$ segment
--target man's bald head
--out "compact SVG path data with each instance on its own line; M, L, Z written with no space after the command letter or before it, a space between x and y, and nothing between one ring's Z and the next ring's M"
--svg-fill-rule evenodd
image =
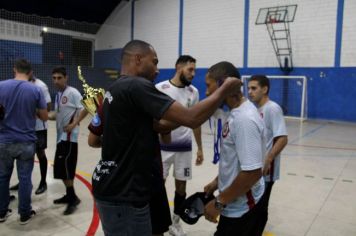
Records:
M153 47L151 45L144 41L140 40L132 40L126 44L122 50L121 59L122 63L124 64L130 56L135 55L146 55L152 52L153 51Z
M157 67L158 59L155 51L153 47L149 43L139 40L132 40L125 45L122 51L121 62L121 75L138 76L145 78L151 81L153 81L159 72Z

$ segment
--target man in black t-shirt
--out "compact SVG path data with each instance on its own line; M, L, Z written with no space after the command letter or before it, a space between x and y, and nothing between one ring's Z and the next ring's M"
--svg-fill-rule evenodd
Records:
M172 224L168 199L166 191L163 177L163 173L161 153L159 145L156 149L156 154L153 162L152 163L152 185L151 197L149 202L150 212L152 231L152 235L157 236L163 236L164 233L168 231L170 225ZM103 145L101 143L103 132L103 119L102 103L98 108L97 112L92 119L91 123L88 126L89 131L88 142L89 146L95 148L99 148Z
M104 120L102 121L104 125L102 144L102 157L95 169L92 177L93 191L105 235L135 235L145 236L151 235L151 223L148 203L151 195L152 181L152 163L155 159L158 145L159 145L157 132L165 133L180 125L196 128L206 121L221 104L226 96L230 95L234 90L239 89L241 82L235 78L227 78L218 90L208 98L192 107L188 108L184 107L156 89L153 82L158 72L157 66L158 60L156 53L152 46L145 42L138 40L132 40L122 50L121 77L110 86L105 95L103 107ZM153 126L154 120L158 122Z

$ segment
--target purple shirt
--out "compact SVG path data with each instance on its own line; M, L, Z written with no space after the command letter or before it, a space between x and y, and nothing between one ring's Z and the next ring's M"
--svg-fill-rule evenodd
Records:
M36 109L46 109L47 105L40 88L29 82L12 79L11 79L0 82L0 103L5 107L5 116L3 120L0 120L0 143L32 142L36 141L35 129L36 119Z

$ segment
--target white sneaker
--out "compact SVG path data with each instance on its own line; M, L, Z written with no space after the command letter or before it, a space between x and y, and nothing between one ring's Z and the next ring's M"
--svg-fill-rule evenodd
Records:
M172 222L173 222L171 226L169 226L169 233L173 236L186 236L186 234L183 229L180 223L179 224L180 217L178 215L174 214L173 213Z
M169 227L169 234L173 236L186 236L186 234L183 229L182 227L179 223L177 224L173 224L170 226Z

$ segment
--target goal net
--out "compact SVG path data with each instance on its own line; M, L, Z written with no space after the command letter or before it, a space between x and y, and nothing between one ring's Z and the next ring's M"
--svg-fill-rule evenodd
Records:
M270 81L270 88L269 95L270 99L279 104L281 107L286 118L294 118L304 120L307 118L307 84L307 80L306 76L300 76L266 75ZM249 75L242 76L243 88L243 92L246 97L248 97L248 80L251 76Z

